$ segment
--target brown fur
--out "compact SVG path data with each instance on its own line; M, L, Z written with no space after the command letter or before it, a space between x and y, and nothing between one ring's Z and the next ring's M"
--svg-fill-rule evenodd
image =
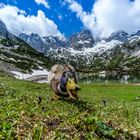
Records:
M78 82L77 75L75 70L72 66L68 65L54 65L51 69L51 70L48 76L48 80L51 87L55 94L54 99L59 99L61 97L70 97L68 96L72 95L72 93L68 93L64 94L60 93L58 89L58 86L60 82L60 79L63 73L66 72L72 72L73 74L75 83L76 83ZM77 94L76 96L75 94L75 98L78 98Z

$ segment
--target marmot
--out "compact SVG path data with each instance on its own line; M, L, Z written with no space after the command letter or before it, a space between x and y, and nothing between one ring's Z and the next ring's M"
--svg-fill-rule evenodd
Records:
M48 75L48 81L51 87L55 94L54 98L57 99L59 99L61 97L69 97L73 99L78 99L78 95L77 94L79 89L80 91L80 87L77 84L78 80L76 72L74 68L74 67L64 64L66 65L62 65L56 64L58 65L54 65L51 69Z

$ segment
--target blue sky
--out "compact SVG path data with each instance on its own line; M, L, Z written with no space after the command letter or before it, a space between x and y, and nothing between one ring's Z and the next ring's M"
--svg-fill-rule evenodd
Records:
M7 5L7 4L18 7L18 8L23 10L26 11L27 14L32 15L37 15L37 11L40 10L42 10L48 18L54 21L54 22L58 27L58 29L62 32L60 33L64 33L66 37L68 37L75 32L80 32L83 27L83 25L81 21L76 17L76 13L72 12L68 9L68 5L62 5L62 2L64 1L58 0L48 0L48 1L50 8L47 8L43 5L39 5L33 0L28 0L28 2L25 0L1 0L1 2ZM79 2L87 12L90 12L92 8L94 1L95 0L77 0L78 4Z
M140 29L140 0L83 0L0 0L0 18L6 25L9 31L17 35L23 32L29 34L33 32L38 34L42 36L52 35L54 36L69 37L75 32L80 32L82 28L86 28L92 32L96 36L105 37L109 36L113 32L117 32L115 31L123 30L129 33L135 32Z

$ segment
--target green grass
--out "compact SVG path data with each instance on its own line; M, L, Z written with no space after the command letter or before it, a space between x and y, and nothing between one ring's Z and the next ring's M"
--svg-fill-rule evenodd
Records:
M79 93L80 101L75 101L68 99L64 99L57 101L52 101L51 98L54 95L50 88L47 84L41 84L24 81L15 79L0 72L0 135L0 139L33 139L37 140L44 139L59 139L75 139L75 140L79 139L83 140L90 139L120 139L118 138L127 139L135 139L139 137L140 129L140 100L136 99L140 94L140 86L133 85L115 84L90 84L86 85L79 83L82 89Z

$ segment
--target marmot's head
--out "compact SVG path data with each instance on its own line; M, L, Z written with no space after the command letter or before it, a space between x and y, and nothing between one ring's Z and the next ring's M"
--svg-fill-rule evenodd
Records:
M71 72L64 72L61 77L60 81L63 86L66 87L67 90L72 91L76 91L80 90L80 88L77 84L73 73Z

